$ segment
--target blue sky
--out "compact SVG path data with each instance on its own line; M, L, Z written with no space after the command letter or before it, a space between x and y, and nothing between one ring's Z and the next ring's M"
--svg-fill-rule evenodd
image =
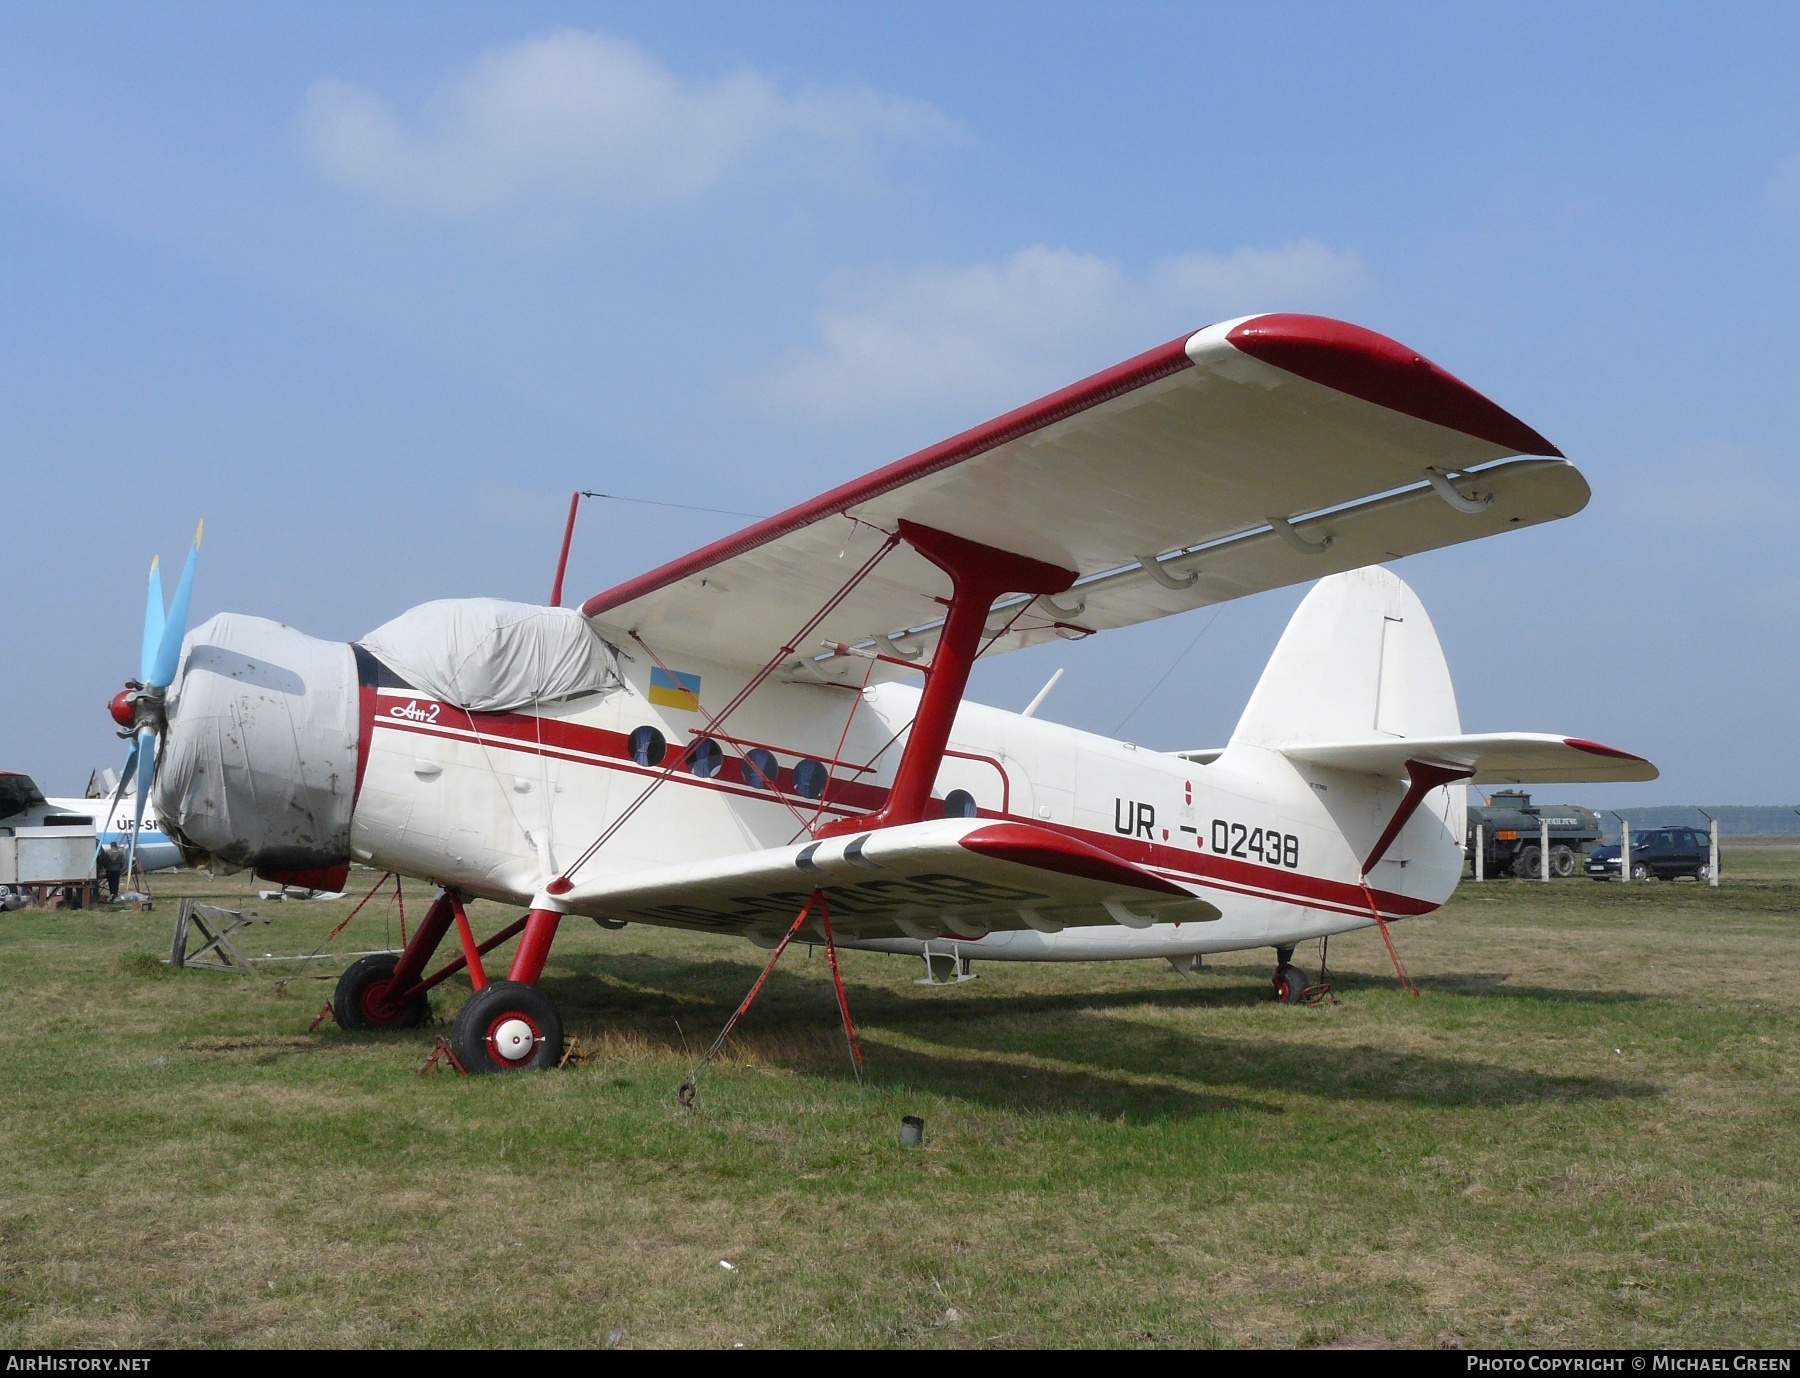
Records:
M0 465L7 658L0 690L0 762L65 791L119 756L102 704L133 668L148 556L178 557L196 516L208 519L195 617L230 607L346 639L431 596L546 597L566 496L576 486L759 514L771 512L1185 330L1256 309L1310 309L1355 320L1416 347L1549 435L1589 476L1596 498L1578 519L1400 563L1439 624L1469 729L1563 729L1645 752L1666 770L1656 785L1562 791L1595 803L1796 802L1796 346L1800 242L1800 11L1794 8L1114 6L259 5L144 7L12 4L0 9ZM1171 749L1223 741L1300 591L1284 591L1162 623L1003 658L978 671L975 697L1020 707L1058 665L1069 670L1044 715ZM603 588L741 524L729 517L606 504L585 511L569 579L572 597Z

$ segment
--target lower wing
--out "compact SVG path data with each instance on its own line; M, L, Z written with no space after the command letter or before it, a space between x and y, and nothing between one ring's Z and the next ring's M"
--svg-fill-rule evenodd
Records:
M1032 928L1051 933L1065 926L1112 923L1144 928L1157 921L1211 921L1221 912L1188 889L1063 833L1023 823L974 819L947 819L582 882L558 900L563 907L592 917L743 934L754 939L780 935L815 891L823 895L835 931L851 938L975 938L996 930Z

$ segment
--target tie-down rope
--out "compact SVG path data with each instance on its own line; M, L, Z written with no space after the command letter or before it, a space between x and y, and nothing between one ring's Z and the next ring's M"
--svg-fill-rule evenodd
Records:
M1385 922L1376 905L1371 889L1365 880L1362 887L1376 925L1393 963L1397 977L1403 990L1410 996L1416 997L1420 995L1420 989L1410 981L1401 963Z
M827 904L821 890L815 889L775 948L759 976L712 1043L692 1069L677 1093L677 1101L685 1108L694 1105L699 1075L717 1056L766 983L780 959L815 907L819 909L826 950L835 992L845 1031L853 1069L860 1093L864 1084L864 1061L844 988Z

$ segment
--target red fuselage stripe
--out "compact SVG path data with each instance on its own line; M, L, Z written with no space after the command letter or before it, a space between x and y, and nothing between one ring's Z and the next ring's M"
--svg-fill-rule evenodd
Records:
M383 691L374 725L391 730L469 744L487 743L505 749L643 777L659 776L663 769L640 766L629 758L626 734L552 719L535 719L525 714L468 714L425 697ZM1351 915L1368 913L1362 886L1248 862L1041 820L983 810L980 816L1065 834L1141 868L1194 885ZM826 811L845 817L878 808L888 792L877 786L834 780ZM671 784L779 805L771 793L724 780L676 773ZM1439 905L1393 892L1370 890L1385 917L1417 916L1434 911ZM436 723L394 717L385 709L422 702L439 710Z

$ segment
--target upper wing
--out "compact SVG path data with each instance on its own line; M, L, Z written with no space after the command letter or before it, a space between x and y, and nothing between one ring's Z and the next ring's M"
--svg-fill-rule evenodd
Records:
M972 939L992 930L1107 923L1146 926L1158 919L1217 920L1221 912L1188 889L1061 832L1014 822L944 818L856 835L578 882L560 901L575 912L601 917L764 936L784 931L815 888L824 894L834 930L856 938L961 936Z
M1510 733L1296 745L1279 748L1282 754L1300 762L1405 779L1410 760L1473 769L1472 784L1560 783L1647 781L1659 777L1657 768L1644 758L1591 741L1546 734Z
M1575 513L1589 498L1587 483L1541 435L1408 348L1359 327L1312 316L1264 315L1207 327L889 466L586 601L583 612L664 652L749 665L765 662L903 519L1075 571L1080 583L1056 600L1001 602L990 625L1018 616L992 651L1123 625ZM902 544L817 629L823 641L856 645L898 635L904 655L919 656L941 619L950 582L936 567ZM825 677L860 681L866 663L795 647ZM1442 476L1481 467L1454 485ZM1550 458L1499 463L1523 454Z

